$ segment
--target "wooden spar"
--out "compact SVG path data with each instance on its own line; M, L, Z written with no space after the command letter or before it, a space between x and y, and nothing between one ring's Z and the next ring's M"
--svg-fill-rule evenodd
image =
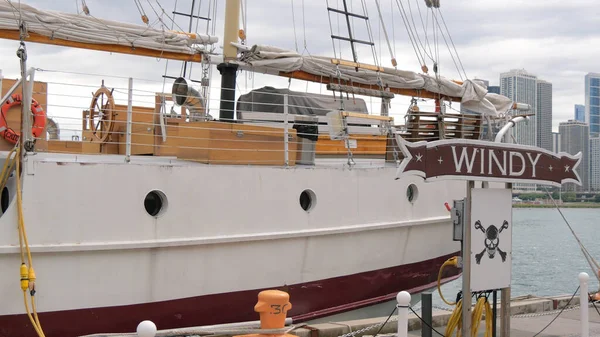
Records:
M389 92L399 95L433 99L441 97L454 102L461 102L461 97L451 97L432 92L424 89L413 89L397 88L389 87ZM330 78L325 76L315 75L302 71L295 71L291 72L279 72L279 76L314 82L327 84L330 83L339 83L337 78L330 81ZM372 89L374 86L358 83L351 83L344 80L340 80L340 84L368 89Z
M25 41L53 45L78 48L92 50L110 52L133 55L151 57L174 60L196 62L201 62L202 58L202 54L186 54L182 53L156 50L140 47L133 48L128 46L113 44L94 44L78 42L55 38L50 38L40 34L29 32ZM20 35L19 31L13 30L6 30L0 29L0 39L20 40Z

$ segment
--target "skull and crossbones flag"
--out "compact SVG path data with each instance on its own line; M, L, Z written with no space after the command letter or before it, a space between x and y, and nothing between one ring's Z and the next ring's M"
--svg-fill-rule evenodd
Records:
M510 286L512 265L512 194L510 189L492 188L477 188L472 190L471 205L471 240L470 244L471 264L471 287L473 291L480 291L504 288Z

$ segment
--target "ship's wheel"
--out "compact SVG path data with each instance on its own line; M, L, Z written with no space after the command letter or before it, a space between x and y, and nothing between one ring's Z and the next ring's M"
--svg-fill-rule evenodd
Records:
M113 122L115 117L115 102L112 94L113 90L110 90L102 84L102 85L93 95L89 112L89 129L91 130L95 140L103 143L107 140L112 131L114 124Z

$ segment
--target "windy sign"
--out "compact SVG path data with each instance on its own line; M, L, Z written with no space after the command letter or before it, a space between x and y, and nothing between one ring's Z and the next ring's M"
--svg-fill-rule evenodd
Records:
M581 160L581 153L571 155L563 152L556 154L541 148L516 144L496 143L488 141L457 139L440 140L429 142L423 141L411 143L397 135L397 140L404 156L403 160L399 166L396 179L404 175L417 175L428 181L443 179L471 180L505 182L517 182L546 184L556 186L569 182L581 185L581 180L576 170Z

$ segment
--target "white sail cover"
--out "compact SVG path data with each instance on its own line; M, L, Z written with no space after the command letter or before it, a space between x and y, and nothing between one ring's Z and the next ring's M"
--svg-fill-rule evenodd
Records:
M339 69L341 79L364 84L377 86L379 80L391 87L407 89L423 89L446 96L461 97L461 106L471 111L485 115L496 116L503 114L512 108L512 100L504 96L487 92L486 88L471 80L467 80L461 85L441 77L437 80L434 76L384 67L384 71L378 73L374 71L359 68L358 73L353 67L337 66L331 63L331 58L312 56L303 56L294 51L270 46L255 45L251 48L246 50L239 48L244 51L241 61L247 64L253 68L257 68L265 72L283 72L302 71L319 76L337 78Z
M190 35L171 31L167 29L156 29L145 26L100 19L83 14L76 14L47 10L40 10L22 3L5 1L0 1L0 29L9 30L19 30L19 17L25 22L27 33L31 32L52 38L92 44L113 44L134 47L141 47L156 50L192 54L198 53L204 49L202 45L214 44L218 41L217 37L199 34Z

